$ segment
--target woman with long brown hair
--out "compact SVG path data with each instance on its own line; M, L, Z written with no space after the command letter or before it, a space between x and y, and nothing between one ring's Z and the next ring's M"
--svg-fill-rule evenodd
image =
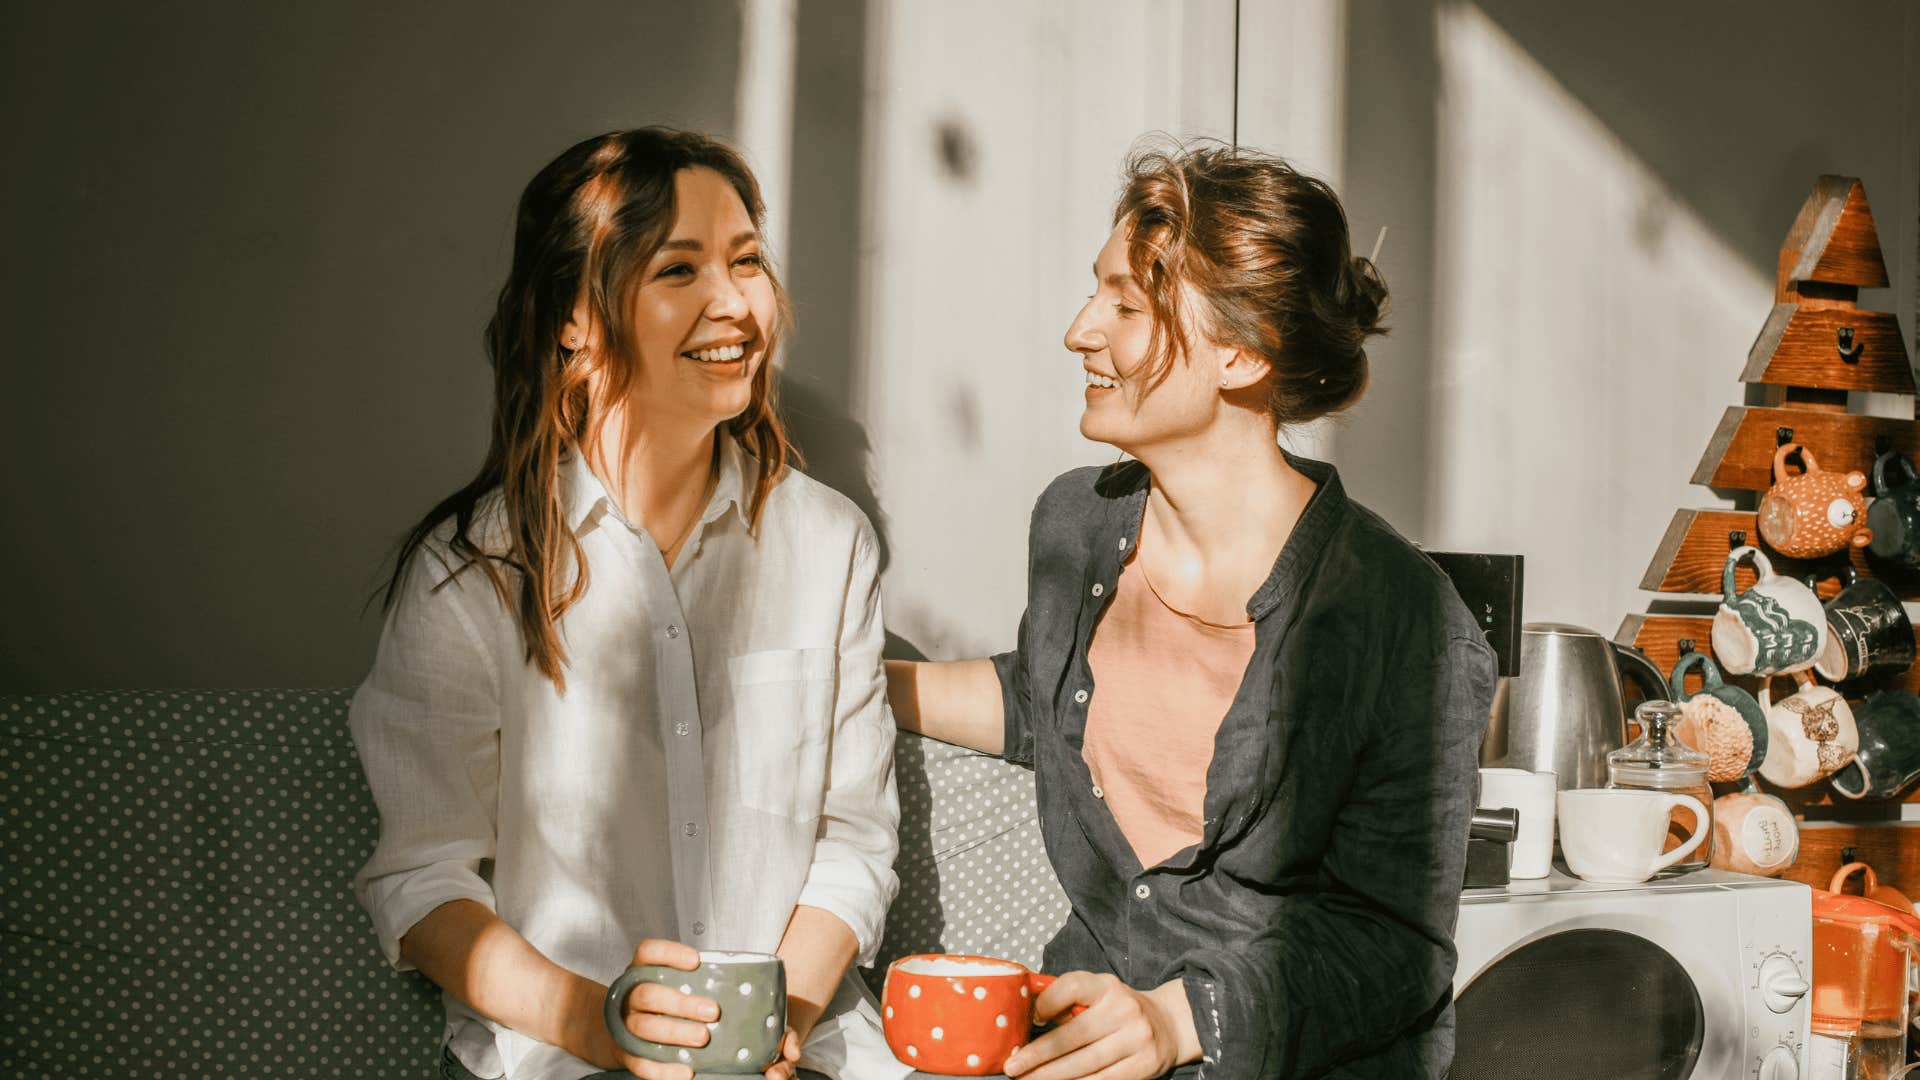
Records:
M1065 1021L1013 1055L1006 1072L1023 1080L1357 1076L1402 1079L1444 1076L1451 1058L1451 936L1494 665L1485 639L1437 566L1345 493L1334 468L1282 450L1282 433L1356 402L1367 384L1366 338L1378 332L1387 290L1370 260L1351 255L1345 212L1328 186L1258 152L1208 145L1136 155L1094 271L1095 288L1064 341L1087 372L1082 434L1125 450L1132 461L1063 474L1041 495L1032 518L1027 606L1014 651L984 660L888 664L892 707L900 725L1033 767L1047 851L1073 907L1043 962L1059 979L1035 1002L1038 1016Z
M779 952L787 967L790 1036L767 1077L791 1077L800 1064L836 1076L900 1076L852 963L871 961L894 890L897 808L882 678L877 546L869 524L850 502L793 470L775 399L774 358L788 309L764 248L759 187L736 152L701 135L650 127L584 140L539 171L520 198L511 270L485 337L495 379L491 444L477 477L433 508L406 537L387 592L387 618L372 671L352 701L351 726L382 819L378 846L354 883L390 963L420 970L446 992L445 1076L565 1080L609 1070L663 1080L690 1078L688 1066L635 1059L617 1050L601 1019L606 986L631 962L695 968L699 949ZM629 1031L664 1045L703 1046L716 1003L663 986L641 985L623 1003Z

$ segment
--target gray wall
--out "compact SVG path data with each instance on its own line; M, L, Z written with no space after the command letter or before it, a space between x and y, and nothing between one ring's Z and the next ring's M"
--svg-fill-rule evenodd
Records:
M0 123L9 134L0 193L11 223L0 280L9 338L0 386L0 442L10 479L0 539L0 692L77 688L350 684L362 676L379 623L361 612L391 545L416 516L472 473L484 448L490 393L479 336L508 259L513 202L534 171L578 137L655 121L727 133L732 125L739 33L734 6L585 2L517 4L393 5L362 2L314 5L13 5L0 46Z

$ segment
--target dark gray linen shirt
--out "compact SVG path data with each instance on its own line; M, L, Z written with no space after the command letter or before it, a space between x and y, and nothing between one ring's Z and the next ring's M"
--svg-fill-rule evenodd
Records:
M1141 867L1095 787L1082 755L1088 704L1097 690L1086 659L1092 632L1138 538L1150 477L1139 462L1071 471L1050 484L1032 513L1028 602L1015 651L994 657L1005 706L1005 757L1035 770L1043 839L1073 910L1045 951L1044 970L1106 972L1143 991L1179 977L1192 1007L1204 1059L1170 1075L1229 1080L1316 1076L1417 1078L1445 1076L1453 1054L1452 946L1481 738L1495 687L1495 661L1482 633L1441 571L1376 515L1348 499L1331 465L1288 456L1318 486L1265 582L1246 604L1257 640L1246 674L1218 731L1206 782L1202 840L1154 867Z

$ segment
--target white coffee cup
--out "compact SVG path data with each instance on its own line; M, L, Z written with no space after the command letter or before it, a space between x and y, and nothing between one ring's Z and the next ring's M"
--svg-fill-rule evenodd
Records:
M1707 837L1708 810L1698 799L1685 794L1634 789L1577 789L1558 792L1557 806L1560 844L1571 872L1585 880L1603 883L1639 883L1690 855ZM1674 808L1688 808L1694 816L1695 830L1682 845L1663 854Z
M1511 808L1519 812L1518 832L1512 848L1509 876L1515 879L1547 878L1551 868L1554 839L1556 776L1552 771L1533 771L1511 768L1481 768L1480 774L1480 795L1477 805L1486 808Z

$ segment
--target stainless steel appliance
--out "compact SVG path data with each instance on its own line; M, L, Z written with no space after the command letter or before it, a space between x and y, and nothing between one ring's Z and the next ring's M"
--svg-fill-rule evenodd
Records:
M1663 674L1636 648L1619 645L1595 631L1558 623L1527 623L1521 632L1519 674L1499 683L1480 757L1484 766L1555 772L1558 789L1605 787L1608 782L1606 755L1626 743L1626 701L1623 694L1623 673L1649 698L1667 697Z

